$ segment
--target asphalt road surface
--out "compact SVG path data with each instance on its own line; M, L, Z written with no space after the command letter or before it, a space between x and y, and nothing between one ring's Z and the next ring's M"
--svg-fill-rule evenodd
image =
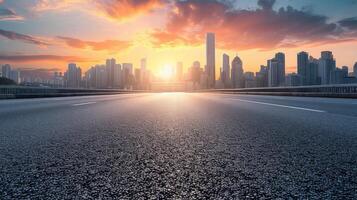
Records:
M123 94L119 95L17 100L0 100L0 199L256 199L357 199L357 100L296 97L256 96L225 94L171 93L158 93L154 94Z

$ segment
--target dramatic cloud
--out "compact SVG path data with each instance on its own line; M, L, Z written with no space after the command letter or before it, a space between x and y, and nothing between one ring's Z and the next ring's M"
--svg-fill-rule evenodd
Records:
M25 19L23 17L16 14L13 10L5 8L0 8L0 21L4 21L17 20L21 20ZM1 0L0 2L1 4Z
M0 61L13 62L24 62L43 61L51 61L70 62L87 62L92 60L90 60L85 58L73 56L69 56L49 55L0 55Z
M32 11L39 12L49 11L52 10L65 10L69 8L75 4L84 3L87 1L85 0L38 0L36 4L32 7Z
M42 46L46 46L50 44L49 43L41 39L31 36L18 33L10 31L0 29L0 36L2 36L8 39L13 40L19 40L24 42L33 44Z
M347 18L340 21L339 20L339 24L343 27L353 30L357 30L357 17L353 17L351 18Z
M46 38L47 39L42 39L32 36L18 33L10 31L0 29L0 36L2 36L8 39L13 40L17 40L41 46L56 45L63 44L63 43L68 46L73 48L86 49L90 49L96 51L106 50L109 51L120 51L125 50L131 46L131 42L127 41L115 40L108 40L96 42L92 41L87 41L74 38L58 36L56 39Z
M148 13L166 4L170 0L40 0L32 7L32 11L37 12L41 12L54 10L61 11L71 9L81 9L89 12L95 14L103 15L110 18L115 20L122 21L139 15Z
M254 10L242 10L234 9L231 1L208 0L208 1L193 0L175 1L173 8L169 14L169 19L164 29L156 30L151 34L154 46L196 45L195 44L203 44L206 31L216 33L217 41L217 46L223 49L239 50L254 49L259 49L263 50L284 47L292 47L298 45L316 45L326 43L335 43L354 40L356 38L346 38L348 34L346 34L338 24L329 22L326 16L317 15L307 11L294 9L293 7L289 6L277 10L273 9L275 0L259 0L258 3L259 8Z
M121 51L126 49L130 47L131 46L131 42L127 41L113 40L108 40L97 42L81 40L79 39L67 37L62 37L60 36L57 38L63 41L69 46L75 48L86 49L88 48L97 51L101 50L116 51Z
M121 21L119 20L124 20L128 18L134 17L140 14L148 13L149 12L164 5L167 1L165 0L93 0L93 1L97 7L101 10L109 17Z

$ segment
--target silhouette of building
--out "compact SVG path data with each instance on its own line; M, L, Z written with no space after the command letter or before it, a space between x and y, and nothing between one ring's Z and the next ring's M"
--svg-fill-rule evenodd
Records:
M273 58L274 59L268 60L268 86L271 87L278 87L280 85L279 78L279 63L277 59Z
M183 81L183 63L181 62L177 62L176 67L175 74L176 76L176 80L179 81Z
M244 75L245 86L243 87L248 88L252 88L256 87L256 79L254 75L254 72L245 72Z
M77 67L75 63L70 63L69 65L68 63L68 68L66 72L65 73L66 86L70 88L78 88L80 87L82 74L81 69L80 67Z
M8 64L4 64L6 65L2 65L2 77L4 77L10 79L11 70L11 66Z
M302 81L302 85L308 85L308 77L307 77L309 65L309 56L307 52L301 51L303 52L298 53L297 56L297 74L301 77Z
M357 62L355 62L353 69L354 76L357 78Z
M287 86L301 86L302 84L302 80L303 80L301 76L300 75L295 73L290 73L292 74L288 74L286 77L285 84Z
M280 52L275 54L275 58L277 62L278 68L277 67L277 72L278 86L283 86L285 81L285 54Z
M318 73L320 81L321 84L323 85L330 84L331 78L331 74L336 68L336 61L334 60L332 52L328 51L324 51L322 52L321 53L321 57L319 60L318 69Z
M122 66L123 70L122 68L123 81L123 85L125 89L131 89L134 83L135 79L133 73L133 67L132 63L123 63Z
M116 73L115 75L114 71L116 66L116 61L113 57L112 59L107 59L106 61L106 65L107 81L106 88L113 88L114 86L114 81Z
M345 78L347 78L348 71L347 70L347 74L345 70L344 70L336 67L336 68L331 71L330 80L330 84L344 84L345 82Z
M243 63L241 59L237 56L232 60L231 71L231 75L232 87L235 88L240 88L244 87L244 78L243 74L244 72L243 67Z
M230 84L230 69L229 56L227 54L223 54L223 63L221 75L221 79L223 83L224 87L228 87Z
M256 86L259 87L268 87L268 67L263 65L260 66L260 71L256 73L256 83L257 81Z
M318 75L318 68L319 60L314 58L311 55L309 58L308 68L307 68L305 80L307 85L319 85L320 83Z
M206 66L205 71L208 76L208 88L214 88L215 82L215 34L213 33L207 33L206 38Z

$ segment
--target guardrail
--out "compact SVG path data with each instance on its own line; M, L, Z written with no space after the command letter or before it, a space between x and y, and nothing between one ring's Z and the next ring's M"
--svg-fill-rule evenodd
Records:
M198 92L233 93L245 94L262 95L296 96L330 97L345 98L357 98L357 84L342 84L340 85L327 85L309 86L287 87L256 88L246 88L224 89L198 90L188 91L189 92ZM146 90L133 90L111 89L88 89L66 88L52 88L38 87L16 86L0 86L0 98L24 98L47 97L75 96L94 95L103 95L114 94L129 93L154 92Z
M286 87L282 87L260 88L245 88L225 89L203 90L201 91L206 92L211 92L232 93L246 94L263 95L267 95L290 96L302 96L325 97L348 98L357 98L357 84L341 84L339 85L324 85L308 86Z
M88 89L66 88L52 88L38 87L16 86L0 86L0 98L4 99L13 98L26 98L47 97L51 97L74 96L97 95L119 94L124 93L131 93L146 92L142 90L132 90L110 89Z

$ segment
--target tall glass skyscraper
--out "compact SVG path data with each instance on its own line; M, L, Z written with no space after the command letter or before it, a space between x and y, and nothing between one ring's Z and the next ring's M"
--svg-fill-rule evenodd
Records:
M207 33L206 38L206 66L205 70L208 77L208 88L214 88L215 82L215 34L213 33Z

